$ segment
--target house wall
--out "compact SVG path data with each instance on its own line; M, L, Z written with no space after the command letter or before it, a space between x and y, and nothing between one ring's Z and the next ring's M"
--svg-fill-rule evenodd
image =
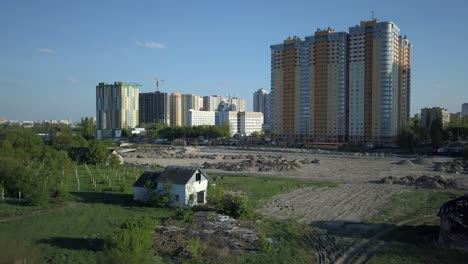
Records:
M133 187L133 196L134 194L133 200L138 201L146 202L149 200L151 189L143 187Z
M192 206L197 204L196 201L196 193L201 191L205 191L204 202L205 204L207 201L207 194L208 180L204 179L203 179L200 181L189 182L186 186L185 193L186 191L186 197L185 204L189 204L189 200L190 194L194 194L194 204L190 205Z

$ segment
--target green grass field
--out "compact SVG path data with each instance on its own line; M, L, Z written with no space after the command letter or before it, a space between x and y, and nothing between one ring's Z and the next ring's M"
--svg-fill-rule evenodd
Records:
M79 192L76 181L69 181L68 185L71 195L69 205L52 205L47 208L39 208L17 203L10 199L6 202L0 204L0 222L12 216L23 217L0 223L0 264L3 256L5 258L25 248L37 257L39 263L100 263L103 256L103 242L120 224L129 219L144 216L148 216L158 221L172 216L175 210L140 206L132 202L132 185L136 177L143 169L134 169L128 166L113 171L92 166L88 168L90 172L83 166L77 166L80 184ZM219 175L209 175L217 178L217 182L222 183L226 190L244 192L259 206L259 201L300 186L335 186L330 183L306 181L276 177L251 177L223 175L222 180ZM278 223L278 228L266 228L269 234L294 242L293 245L302 245L297 249L313 254L306 244L296 239L302 235L297 228L291 229L287 223ZM93 183L93 176L97 183L96 192ZM7 246L16 243L21 244L12 248ZM74 168L66 173L72 173L74 178ZM34 215L39 211L48 213ZM281 232L279 230L290 230Z

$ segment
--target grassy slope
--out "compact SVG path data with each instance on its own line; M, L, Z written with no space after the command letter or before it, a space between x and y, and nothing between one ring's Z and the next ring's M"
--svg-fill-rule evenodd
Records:
M457 191L443 191L417 190L409 192L402 193L395 196L389 206L373 219L378 222L395 223L408 219L413 219L428 215L428 218L416 220L407 225L398 228L382 239L390 241L387 246L377 251L375 255L370 262L374 264L401 263L466 263L468 255L452 250L448 250L434 245L438 235L438 219L436 215L440 207L444 202L457 197L463 193Z
M21 241L28 244L32 244L41 252L42 262L48 261L54 263L99 263L102 256L102 239L112 234L113 230L126 220L133 217L148 216L157 219L171 216L174 210L133 206L131 202L131 186L138 171L127 168L125 174L123 169L116 172L126 176L119 181L114 172L90 167L91 172L100 182L97 189L102 191L95 192L84 166L79 166L78 171L80 179L80 191L76 191L76 181L69 181L69 188L72 192L72 200L81 202L82 204L69 208L59 208L52 213L6 222L0 224L0 245L12 241ZM299 180L275 177L252 177L223 175L223 179L218 175L217 180L223 184L227 190L245 192L259 206L259 201L298 186L334 186L334 184L326 183L317 183ZM304 255L312 253L303 239L303 234L295 224L283 223L262 223L267 235L281 238L292 243L290 249L294 246L296 251ZM8 212L2 216L29 214L40 208L10 204L1 204L0 209L8 208ZM104 174L113 175L112 192L102 192L110 188ZM70 173L74 173L74 168Z

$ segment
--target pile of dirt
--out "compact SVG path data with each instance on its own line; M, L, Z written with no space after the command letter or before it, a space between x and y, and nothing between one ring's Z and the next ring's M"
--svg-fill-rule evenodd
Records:
M419 165L430 166L434 165L434 163L428 159L426 158L418 158L411 161L413 162L411 163Z
M468 162L460 160L454 160L454 161L435 163L434 167L434 171L452 173L461 173L468 170Z
M400 161L395 163L395 164L400 165L414 165L412 161L407 159L403 160Z
M452 179L446 179L441 176L437 176L431 177L426 175L416 178L412 176L399 177L395 177L391 176L385 177L378 181L376 183L387 184L394 184L410 186L414 186L422 188L457 188L456 182Z
M292 171L300 169L305 164L318 164L319 160L316 159L312 160L305 159L301 160L290 160L280 157L282 156L270 158L266 156L253 156L249 159L238 162L226 162L210 163L206 162L201 166L206 169L215 169L227 171L238 171L261 172L268 172L272 171L281 172Z
M123 154L124 158L179 158L183 159L184 158L199 158L200 156L197 149L189 147L182 148L172 147L156 147L150 148L146 147L142 147L133 152L125 153Z
M188 249L188 241L196 237L200 238L207 247L214 250L209 250L208 254L227 253L232 253L258 250L258 232L242 226L237 220L226 215L218 214L213 212L199 211L193 215L191 223L185 226L175 225L170 225L174 223L169 222L162 226L159 226L156 230L158 247L171 254L175 253L190 256L190 252Z

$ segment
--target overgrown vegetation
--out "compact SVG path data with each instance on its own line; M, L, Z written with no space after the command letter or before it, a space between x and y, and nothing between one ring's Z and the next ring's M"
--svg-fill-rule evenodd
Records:
M159 124L142 124L142 127L145 127L147 130L147 134L150 139L155 139L164 138L170 140L181 138L196 138L203 137L208 139L212 139L229 137L230 134L228 125L218 126L219 125L211 126L195 126L191 127L185 126L172 127Z
M108 239L107 244L106 260L110 263L125 264L150 263L154 254L153 245L153 236L154 224L150 218L141 218L136 220L129 220L122 224L115 234Z

